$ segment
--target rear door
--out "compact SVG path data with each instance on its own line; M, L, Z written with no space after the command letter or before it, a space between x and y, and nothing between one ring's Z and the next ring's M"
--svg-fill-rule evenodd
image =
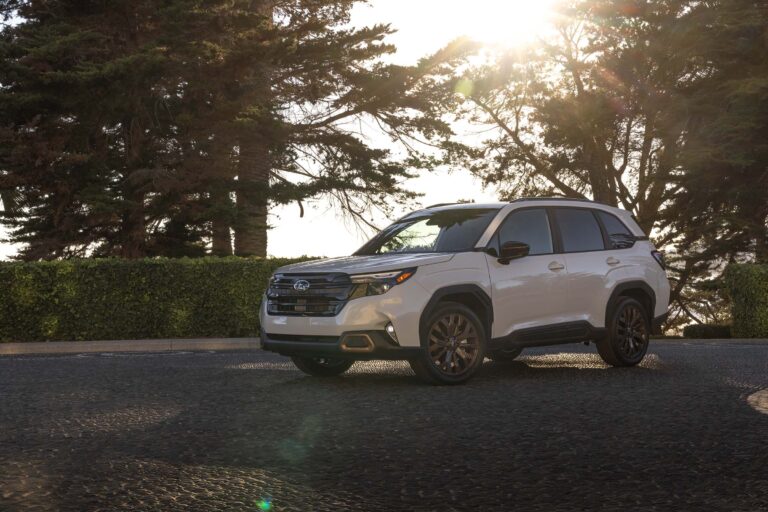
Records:
M530 255L502 265L493 254L486 254L490 275L494 313L493 338L508 336L512 331L563 322L567 301L567 270L564 256L555 254L554 238L549 216L546 208L523 208L511 212L501 225L490 242L491 253L497 254L502 243L513 241L523 242L530 246Z
M589 208L567 207L552 208L553 215L559 235L561 247L568 269L568 295L565 310L568 321L587 321L594 327L603 327L606 303L610 291L607 281L607 275L615 265L619 264L606 248L605 241L597 216L597 212Z

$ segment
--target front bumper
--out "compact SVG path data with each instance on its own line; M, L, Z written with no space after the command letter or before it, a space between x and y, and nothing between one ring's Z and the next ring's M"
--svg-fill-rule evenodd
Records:
M345 333L354 332L383 331L388 323L393 324L401 347L420 347L419 325L421 313L431 296L418 282L415 276L402 284L394 287L385 294L365 297L349 300L336 316L316 316L308 315L296 316L267 314L266 297L262 302L260 313L260 322L262 331L274 336L277 341L282 336L289 340L293 336L300 336L315 340L341 338Z
M418 356L421 349L417 347L402 347L396 344L384 331L371 330L369 331L354 331L346 332L339 336L286 335L262 333L261 338L262 349L286 356L327 357L357 360L373 360L377 359L396 360L410 359Z

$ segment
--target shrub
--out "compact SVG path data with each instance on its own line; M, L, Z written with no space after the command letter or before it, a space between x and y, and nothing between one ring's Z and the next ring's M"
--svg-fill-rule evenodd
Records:
M692 324L683 328L683 335L685 338L706 339L723 339L731 337L731 325L711 324Z
M257 335L259 331L258 313L261 299L270 275L277 267L300 260L274 259L230 258L122 260L114 259L71 260L44 262L0 262L0 341L94 340L196 337L244 337Z
M732 332L734 337L745 338L768 337L768 265L746 264L731 264L726 270L725 276L728 292L732 301Z

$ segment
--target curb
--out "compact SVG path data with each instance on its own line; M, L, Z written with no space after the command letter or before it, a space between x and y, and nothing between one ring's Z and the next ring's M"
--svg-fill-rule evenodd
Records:
M125 352L145 352L212 351L252 350L260 348L259 338L213 338L209 339L172 339L150 340L113 340L109 341L61 342L35 342L13 343L0 343L0 356L54 354L110 353Z

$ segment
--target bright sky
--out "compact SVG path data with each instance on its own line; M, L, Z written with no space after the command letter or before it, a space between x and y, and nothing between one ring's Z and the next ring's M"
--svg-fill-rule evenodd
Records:
M554 0L371 0L370 5L358 5L353 12L352 23L360 26L378 23L389 23L399 31L389 39L399 48L395 59L398 63L412 64L422 57L438 50L457 37L465 35L492 44L515 45L530 41L545 32ZM271 256L296 256L304 254L330 256L347 255L361 246L371 233L362 232L341 218L338 212L321 203L316 203L313 208L306 208L305 218L299 218L299 208L293 205L277 209L273 224L275 228L270 231L268 251ZM426 173L407 183L411 190L424 194L419 201L423 206L472 198L477 202L492 202L498 199L493 190L483 190L482 185L467 172L435 172ZM390 223L386 218L375 219L380 228Z
M390 39L399 49L394 61L405 64L415 63L418 58L436 51L455 38L464 35L493 44L515 45L533 40L545 31L554 0L370 0L369 5L359 5L353 10L352 24L361 26L388 22L399 31ZM321 201L305 205L305 216L300 219L298 206L292 205L274 209L269 238L268 252L270 256L290 257L306 254L316 256L336 256L349 254L358 248L372 234L361 230L342 218L340 214ZM424 174L406 183L410 189L424 195L419 201L423 206L465 199L481 202L496 201L494 190L483 190L479 182L466 172L437 172ZM0 260L15 253L16 248L8 244L0 243ZM389 223L387 219L377 217L376 224L382 228ZM0 239L5 234L0 227Z

